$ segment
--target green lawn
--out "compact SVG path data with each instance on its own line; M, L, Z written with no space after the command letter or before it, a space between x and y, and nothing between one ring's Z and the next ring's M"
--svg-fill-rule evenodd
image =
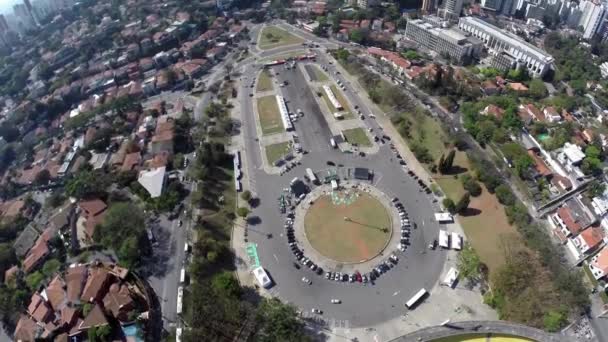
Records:
M260 32L259 48L264 50L265 49L270 49L282 46L297 44L303 43L302 39L284 30L274 26L270 26L265 28Z
M257 99L257 107L259 119L262 130L263 135L269 135L279 133L284 131L284 127L280 116L280 112L274 95L262 97Z
M475 209L475 214L464 216L459 214L458 219L466 234L466 238L475 250L481 259L488 267L491 273L495 272L505 261L505 256L503 247L505 239L514 239L519 242L522 239L515 227L509 224L503 206L499 203L497 199L486 190L484 185L480 183L482 187L482 194L477 197L471 197L471 202L469 208ZM433 178L438 183L445 195L454 201L458 201L465 192L460 180L452 175L442 175L434 174ZM465 172L470 171L470 167L466 153L457 151L454 164L460 167L463 171L456 176L459 176Z
M335 204L330 195L325 195L318 198L307 212L305 216L305 230L307 238L315 249L325 256L339 262L358 262L369 259L375 256L384 248L391 236L391 220L386 209L378 200L366 193L359 192L352 202L345 204ZM353 193L340 192L337 196L341 198L348 196L353 196Z
M425 147L426 147L433 158L433 160L438 160L442 153L446 153L446 149L443 142L448 140L444 133L439 122L433 118L426 115L417 115L414 117L410 118L411 126L410 130L411 138L408 140L419 142Z
M336 85L331 85L330 88L338 101L343 107L342 112L333 106L322 87L318 89L332 114L336 112L341 112L344 119L350 119L355 118L351 111L345 98L342 93L337 87Z
M313 71L317 82L324 82L329 80L329 79L326 73L324 72L316 65L311 64L310 67L311 67Z
M347 142L361 146L366 147L371 147L372 144L363 128L353 128L353 129L349 129L342 131Z
M264 69L260 74L258 79L257 88L256 88L258 92L270 91L273 90L272 79L268 70Z
M291 143L287 142L280 143L269 145L265 147L265 150L268 162L270 165L274 165L274 163L282 158L290 152L290 144Z

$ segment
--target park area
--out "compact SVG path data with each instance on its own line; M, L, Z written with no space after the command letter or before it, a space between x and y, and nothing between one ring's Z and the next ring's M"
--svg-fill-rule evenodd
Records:
M312 64L307 64L306 63L305 68L309 76L312 81L320 82L324 82L329 80L327 75L316 65Z
M342 131L346 141L352 145L355 145L365 147L371 147L372 144L366 133L364 129L360 128L352 128L354 129L349 129Z
M272 80L268 70L264 69L260 74L259 76L256 90L259 92L272 91L273 89Z
M302 39L284 30L274 26L270 26L265 28L260 32L259 48L264 50L266 49L270 49L282 46L298 44L302 43L304 41Z
M324 195L318 198L307 211L305 218L305 230L307 238L313 247L321 254L337 262L352 263L362 262L374 257L384 249L392 234L392 228L391 219L386 209L380 201L366 193L355 190L334 191L331 195Z
M281 159L290 152L291 149L289 141L280 143L269 145L265 147L265 151L268 162L270 165L274 165L277 161Z
M482 189L481 195L472 198L467 211L457 218L465 231L468 241L492 273L505 263L504 244L507 240L514 241L523 244L520 234L515 227L509 224L504 209L495 196L489 193L483 184L480 184ZM433 178L439 185L446 196L456 201L465 193L462 183L457 177L472 170L465 152L457 151L454 161L454 169L458 170L456 174L441 175L435 174Z
M279 109L274 95L271 95L263 97L257 99L257 111L262 132L263 135L269 135L284 132L284 127L281 118Z

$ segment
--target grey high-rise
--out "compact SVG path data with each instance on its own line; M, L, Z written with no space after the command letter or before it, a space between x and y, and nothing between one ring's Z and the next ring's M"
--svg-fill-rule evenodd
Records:
M463 4L463 0L444 0L442 7L439 11L441 17L452 22L457 22L461 12Z

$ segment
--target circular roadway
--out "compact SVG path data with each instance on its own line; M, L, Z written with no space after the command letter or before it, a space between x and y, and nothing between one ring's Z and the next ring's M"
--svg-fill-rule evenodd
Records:
M313 94L299 68L288 72L281 68L278 82L288 81L290 85L280 89L290 109L301 108L306 114L295 125L301 144L309 153L303 156L301 165L282 175L269 175L263 170L261 153L256 136L256 126L251 97L245 96L241 98L244 137L251 188L260 200L259 205L252 210L252 215L259 217L259 223L249 227L248 241L257 243L260 262L276 283L269 293L298 307L309 316L312 307L323 310L324 314L316 317L342 327L359 327L375 325L400 316L405 312L404 303L422 287L431 290L438 281L445 259L445 252L439 250L429 251L426 247L438 234L439 226L432 218L438 206L432 202L432 198L421 192L418 183L406 174L387 145L380 146L378 153L361 157L342 153L328 146L331 133ZM357 167L366 167L374 171L375 175L372 184L387 195L399 197L408 212L411 221L418 224L418 229L412 231L409 248L403 253L397 251L400 261L395 267L383 275L372 285L331 282L307 269L296 269L293 265L295 259L288 246L284 231L284 218L280 213L277 203L277 199L295 176L303 179L307 166L315 171L327 169L326 161L332 161L343 169ZM348 84L345 95L352 105L358 105L366 114L371 112L352 92ZM375 121L368 119L364 123L378 134L382 135ZM258 68L247 64L243 74L254 74ZM309 286L300 280L304 275L313 281ZM332 298L340 299L343 304L329 304ZM321 53L317 59L319 63L328 64ZM386 252L395 250L396 246L389 245ZM243 238L241 233L234 238ZM330 64L330 71L334 70Z

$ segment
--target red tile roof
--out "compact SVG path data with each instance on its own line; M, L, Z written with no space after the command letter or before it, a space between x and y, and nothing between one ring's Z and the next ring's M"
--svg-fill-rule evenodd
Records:
M580 235L587 245L592 249L596 247L602 242L603 238L602 229L600 228L589 227L589 228L582 231Z
M123 171L123 172L132 170L141 163L142 157L141 159L141 154L138 152L133 152L135 153L130 153L126 155L125 159L121 167L121 171Z
M68 268L66 275L67 293L67 297L68 301L73 303L79 300L81 294L85 283L87 278L88 271L86 265L81 265Z
M38 336L38 331L40 330L35 321L24 315L22 315L17 323L14 335L15 341L35 341Z
M79 316L79 312L80 311L75 308L66 306L61 311L61 317L60 322L68 326L73 326Z
M93 327L97 327L101 326L108 325L107 319L101 308L97 303L88 314L84 321L80 324L79 329L83 331L87 330Z
M65 304L66 298L66 293L64 289L65 285L62 278L58 274L49 284L45 290L47 295L48 300L54 310L59 310Z
M531 149L530 148L527 152L528 154L533 160L535 164L535 168L538 173L544 177L549 176L553 173L552 172L543 160Z
M89 269L90 274L87 281L82 294L81 298L83 301L87 301L92 302L101 300L105 294L110 277L109 273L106 269L101 267Z
M592 265L597 268L601 270L604 274L608 274L608 247L604 247L598 254L598 258L596 261L592 261Z
M92 199L90 200L81 200L78 205L83 210L84 210L86 216L94 216L99 214L104 211L107 207L107 206L104 202L99 199Z
M12 267L5 271L4 278L4 282L7 283L12 278L15 276L19 269L17 265L12 266Z
M558 216L563 220L567 228L573 235L577 235L582 229L581 225L577 222L576 222L571 213L569 208L565 206L561 206L557 211Z
M115 283L110 286L109 290L103 300L104 308L108 311L112 313L112 315L120 320L126 320L125 313L133 308L134 303L127 286Z
M43 238L39 237L35 244L29 252L23 263L23 267L26 274L33 270L33 268L37 266L43 259L47 257L50 252L47 243Z

